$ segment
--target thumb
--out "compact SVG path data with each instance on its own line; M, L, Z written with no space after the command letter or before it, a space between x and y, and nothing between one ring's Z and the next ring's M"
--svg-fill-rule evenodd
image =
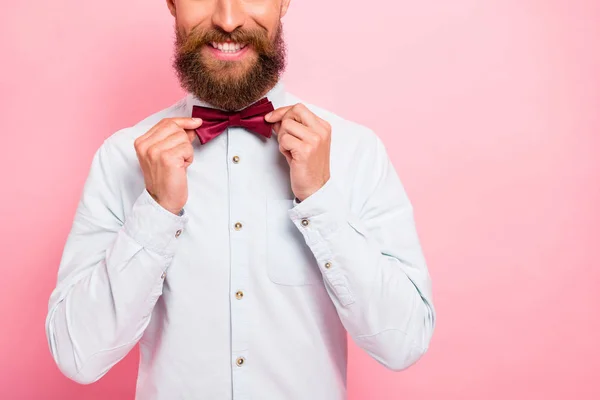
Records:
M186 133L190 142L193 142L197 136L196 129L202 125L203 121L199 118L177 118L173 120L186 132Z
M173 122L174 122L180 127L183 129L195 129L201 126L202 122L203 122L201 118L185 118L181 117L183 118L173 118Z

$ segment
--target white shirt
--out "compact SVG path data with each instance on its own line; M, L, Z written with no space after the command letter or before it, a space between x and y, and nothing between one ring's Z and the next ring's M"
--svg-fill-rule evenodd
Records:
M57 286L50 296L46 330L50 351L60 370L69 378L83 384L98 380L139 342L141 352L135 399L333 400L346 398L347 335L376 360L390 369L401 370L416 362L428 347L435 321L430 279L414 224L413 208L380 139L372 130L305 102L286 91L281 81L266 94L276 108L301 102L332 126L330 167L331 176L325 185L298 205L291 190L289 167L279 149L275 133L269 138L233 126L204 145L194 139L194 161L187 169L189 196L181 217L159 206L145 189L144 180L132 142L164 117L191 116L192 105L208 105L189 94L173 105L109 136L95 153L59 266Z

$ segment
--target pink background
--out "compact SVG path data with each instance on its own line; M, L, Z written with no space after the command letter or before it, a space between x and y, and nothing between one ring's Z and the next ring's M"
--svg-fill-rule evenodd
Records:
M374 129L382 138L414 204L420 234L433 279L438 322L429 353L411 369L401 373L389 372L351 343L349 367L349 399L600 399L599 377L600 277L596 251L600 246L600 2L556 0L352 1L294 0L284 25L290 54L285 81L290 92ZM138 358L137 348L95 385L80 386L64 378L52 362L44 333L48 296L54 286L59 259L94 151L113 132L171 104L182 95L171 69L172 22L164 1L4 1L0 18L0 186L0 228L2 271L0 283L0 399L132 399Z

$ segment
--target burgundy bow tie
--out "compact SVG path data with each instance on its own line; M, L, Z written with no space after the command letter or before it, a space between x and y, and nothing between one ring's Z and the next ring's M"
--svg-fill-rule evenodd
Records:
M196 131L201 143L204 144L220 134L228 127L233 126L238 126L262 135L268 138L271 137L272 128L272 124L264 120L264 116L275 109L272 104L266 97L239 111L225 111L213 108L198 106L194 105L192 111L192 117L198 117L202 119L202 125Z

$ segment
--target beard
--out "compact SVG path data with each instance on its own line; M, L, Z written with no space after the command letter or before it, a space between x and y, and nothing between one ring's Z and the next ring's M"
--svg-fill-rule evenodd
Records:
M206 29L194 28L186 35L176 27L175 53L173 63L182 88L214 107L229 111L238 111L257 101L277 83L286 66L286 47L283 38L283 28L280 20L272 41L264 28L243 29L239 28L230 33L218 28ZM213 42L224 42L229 40L251 46L241 60L221 60L207 54L205 46Z

